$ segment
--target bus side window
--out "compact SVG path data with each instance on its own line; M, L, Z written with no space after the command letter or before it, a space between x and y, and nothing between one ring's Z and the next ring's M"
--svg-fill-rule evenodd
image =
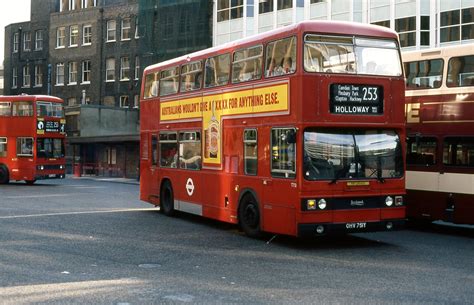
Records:
M0 102L0 116L11 116L11 102Z
M447 137L444 142L443 149L443 164L451 166L474 167L474 137Z
M159 74L158 72L156 73L151 73L146 75L145 78L144 99L158 96L159 80Z
M22 102L14 102L13 104L13 108L12 115L15 116L33 116L33 103L30 101L24 101Z
M151 135L151 147L152 151L151 152L152 162L152 166L156 166L158 161L158 139L157 135Z
M17 138L17 156L33 156L33 138L28 137L21 137Z
M178 87L179 67L177 66L167 70L161 71L159 87L159 92L160 96L163 96L173 94L178 92Z
M185 169L196 170L201 169L201 150L202 152L201 144L201 137L199 131L194 131L190 132L181 132L179 136L179 168Z
M177 168L178 164L178 149L177 132L165 132L160 133L159 137L160 167L166 167Z
M7 155L7 138L5 137L0 137L0 157L6 157Z
M273 128L271 135L271 168L272 176L276 177L289 178L294 178L296 173L296 143L295 134L296 130L293 128Z
M407 143L407 156L406 161L408 165L430 166L436 164L437 156L437 139L433 137L420 137L415 136L413 137L409 137Z
M295 71L296 59L296 38L294 35L293 37L287 38L273 42L268 44L266 50L266 60L265 76L268 77L277 76L296 72Z
M232 83L236 83L259 79L261 78L262 70L262 59L263 47L260 45L241 50L235 52L232 67Z
M448 68L447 87L474 86L474 55L469 55L471 56L454 57L450 59L448 64Z
M230 71L230 53L225 54L213 57L207 59L205 65L205 82L204 87L207 88L218 86L226 85L228 83Z
M181 66L181 79L180 92L185 92L190 91L197 90L201 88L202 80L202 64L200 60L196 62L191 63Z
M258 147L257 144L257 129L245 129L244 132L243 143L244 141L244 173L248 175L257 175L258 161L258 156L257 151Z

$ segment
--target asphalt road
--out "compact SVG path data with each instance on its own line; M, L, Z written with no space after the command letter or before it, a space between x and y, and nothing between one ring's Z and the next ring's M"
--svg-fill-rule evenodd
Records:
M474 299L474 229L433 226L425 228L411 228L398 232L357 234L338 238L307 241L281 236L270 236L264 240L247 239L235 226L182 214L175 218L165 217L151 206L138 200L139 185L134 185L69 178L61 181L40 182L32 186L16 183L0 186L0 304L155 304L159 303L258 304L472 304Z

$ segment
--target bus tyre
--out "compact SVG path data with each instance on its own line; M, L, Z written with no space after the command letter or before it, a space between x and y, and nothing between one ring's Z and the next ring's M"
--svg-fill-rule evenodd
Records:
M4 164L0 165L0 184L5 184L9 182L9 173L8 169Z
M35 180L25 180L26 184L28 185L32 185L37 181Z
M171 184L167 179L163 184L161 188L160 199L160 211L167 216L173 216L175 212L174 207L174 199L173 190Z
M253 238L258 238L262 236L262 233L260 227L260 216L259 212L258 203L254 196L250 194L245 194L242 199L239 206L238 215L240 226L246 235Z

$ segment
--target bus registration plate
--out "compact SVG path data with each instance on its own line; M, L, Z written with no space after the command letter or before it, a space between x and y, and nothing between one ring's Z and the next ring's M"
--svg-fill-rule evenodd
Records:
M357 222L353 223L347 223L346 225L346 229L352 230L353 229L366 229L367 227L367 223L365 222Z

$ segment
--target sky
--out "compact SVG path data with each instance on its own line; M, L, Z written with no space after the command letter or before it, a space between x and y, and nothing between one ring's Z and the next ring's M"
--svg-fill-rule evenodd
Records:
M4 54L4 50L5 36L4 38L5 30L5 26L14 23L26 21L30 20L30 0L16 0L10 1L0 0L0 65L3 65Z

